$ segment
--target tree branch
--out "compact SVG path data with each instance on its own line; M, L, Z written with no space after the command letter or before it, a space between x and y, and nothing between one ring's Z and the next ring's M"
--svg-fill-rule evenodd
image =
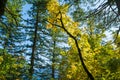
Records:
M90 73L85 64L83 60L82 53L81 54L81 49L80 49L76 38L69 32L67 30L64 25L63 21L62 20L62 13L60 12L61 17L60 20L62 26L60 27L72 38L75 42L76 47L79 54L79 57L83 67L88 76L91 80L94 80L94 78L92 74Z

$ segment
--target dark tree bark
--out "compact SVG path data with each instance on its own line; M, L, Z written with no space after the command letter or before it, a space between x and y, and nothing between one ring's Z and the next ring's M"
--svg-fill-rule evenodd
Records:
M31 59L30 64L30 70L29 71L30 77L32 80L32 78L34 71L34 67L33 69L34 65L35 55L36 45L37 37L38 25L38 10L37 12L35 25L34 37L32 49Z
M55 53L56 41L54 41L53 46L54 48L53 49L52 62L52 77L54 80L55 76L55 64L54 66L55 60Z
M8 0L0 0L0 18L4 13L5 8L7 1Z
M120 16L120 0L115 0L117 8L118 8L118 13Z

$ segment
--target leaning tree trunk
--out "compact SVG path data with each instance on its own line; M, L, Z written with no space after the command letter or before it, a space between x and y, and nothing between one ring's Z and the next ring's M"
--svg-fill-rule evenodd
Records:
M85 64L83 60L82 53L81 54L81 49L80 49L76 38L69 32L67 30L64 26L62 19L62 13L61 16L60 21L62 26L60 27L72 38L75 42L76 47L79 54L78 54L83 67L88 76L91 80L94 80L94 78L92 74L90 73ZM61 13L61 12L60 11L60 13Z

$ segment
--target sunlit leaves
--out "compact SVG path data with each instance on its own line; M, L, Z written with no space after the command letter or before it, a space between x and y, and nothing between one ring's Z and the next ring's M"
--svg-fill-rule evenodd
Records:
M80 26L79 22L75 22L67 13L68 9L67 11L69 5L61 5L58 3L53 4L54 1L55 3L55 0L51 0L51 5L53 6L48 7L49 16L48 19L48 23L47 28L49 28L53 30L53 31L57 29L61 29L61 31L66 32L64 31L65 29L74 37L75 37L78 43L79 47L81 50L83 57L84 60L88 68L94 75L96 79L104 79L111 78L107 76L111 74L111 69L108 69L108 67L112 64L114 64L114 61L112 61L114 57L118 59L119 58L118 56L119 50L117 49L119 46L119 38L117 38L115 43L113 46L110 41L104 42L104 39L106 39L105 31L104 27L101 23L99 24L98 24L94 22L94 18L91 19L86 21L86 25L81 27ZM64 61L66 60L64 58L62 62L61 61L61 66L62 64L65 71L66 69L66 73L63 74L65 80L66 79L73 79L73 80L78 78L78 80L81 79L78 75L77 76L78 71L83 71L80 64L77 53L78 53L77 50L74 40L72 39L74 38L68 37L68 43L70 47L68 51L66 52L62 51L61 53L63 57L64 55L68 61ZM82 79L87 79L86 78L84 73L83 73L81 74ZM84 15L83 11L79 11L80 14L81 12L81 15ZM65 28L63 31L63 27ZM83 18L79 19L82 20L82 19ZM116 45L117 47L117 48L115 47ZM115 64L114 66L116 67ZM104 75L107 74L106 76ZM117 62L116 60L115 62ZM115 70L117 70L116 68ZM68 67L65 67L66 66ZM104 76L101 76L102 75Z
M15 75L17 79L17 76L19 79L20 77L18 77L19 75L22 74L20 70L19 72L19 69L23 70L21 69L23 68L25 64L25 60L18 61L19 58L18 57L14 57L10 54L9 54L2 49L4 51L4 55L2 51L0 51L0 79L4 80L2 79L6 80L7 78L10 79L11 79L12 75ZM2 54L2 55L1 56L1 54Z
M54 13L52 12L57 13L59 9L59 2L58 4L57 0L50 0L47 5L47 8L50 13Z
M54 31L55 27L56 26L61 27L62 25L60 19L62 19L62 21L65 27L68 31L69 32L73 35L76 36L80 33L80 30L78 29L79 23L78 22L74 22L68 15L67 17L67 13L66 15L68 9L68 5L67 4L63 5L59 5L57 1L56 0L52 0L48 3L48 7L47 8L50 14L49 18L48 19L48 23L47 28L52 28Z

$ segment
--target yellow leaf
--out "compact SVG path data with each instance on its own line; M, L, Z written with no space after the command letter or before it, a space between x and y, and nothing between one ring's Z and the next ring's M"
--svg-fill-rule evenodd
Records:
M47 24L46 28L48 29L52 28L52 25L51 24Z
M54 13L52 12L57 13L59 8L59 4L57 0L50 0L47 5L47 8L50 13Z
M77 67L73 64L72 63L71 68L72 72L75 73L77 69Z
M67 78L71 79L73 77L71 75L67 74Z

